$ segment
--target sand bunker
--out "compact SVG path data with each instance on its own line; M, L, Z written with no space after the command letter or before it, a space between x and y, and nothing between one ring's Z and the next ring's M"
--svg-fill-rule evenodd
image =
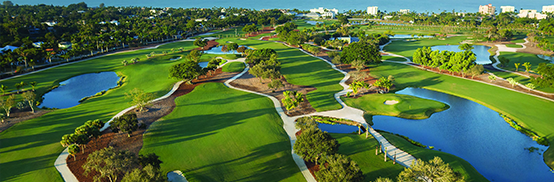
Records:
M182 57L176 57L178 58L173 58L169 59L170 61L182 59Z
M168 179L168 181L173 182L188 182L183 174L180 170L176 170L171 172L170 171L167 175Z
M388 100L383 103L386 105L394 105L400 102L396 100Z

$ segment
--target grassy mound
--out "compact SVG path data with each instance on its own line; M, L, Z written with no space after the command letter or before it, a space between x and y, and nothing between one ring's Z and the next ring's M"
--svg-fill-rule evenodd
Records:
M190 181L303 181L304 179L299 169L292 159L290 141L282 126L283 124L272 103L268 98L228 88L221 83L207 83L197 87L190 93L175 99L176 107L172 113L152 125L144 136L144 145L140 153L157 153L162 161L161 170L165 172L176 170L181 170Z
M245 64L241 62L232 62L230 63L229 63L223 66L222 69L223 72L240 72L245 69Z
M347 156L357 163L362 171L365 179L365 181L374 181L380 177L395 179L398 175L398 174L405 169L402 165L398 164L393 165L391 160L387 160L385 163L383 157L384 154L375 155L375 150L379 143L372 137L365 139L365 135L345 134L334 134L333 132L332 136L338 141L340 145L338 153L342 154Z
M371 94L369 95L365 95L359 98L343 98L346 104L353 107L364 110L366 114L375 115L381 115L392 116L410 119L425 119L430 117L433 113L442 111L447 109L450 107L448 105L441 102L436 101L407 95L397 94ZM400 103L392 105L387 105L383 103L388 100L395 100Z

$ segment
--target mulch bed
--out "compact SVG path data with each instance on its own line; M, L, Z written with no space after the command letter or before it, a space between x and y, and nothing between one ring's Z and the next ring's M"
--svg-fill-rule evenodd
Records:
M283 77L280 79L285 86L278 89L274 90L268 87L269 81L267 80L263 80L260 83L260 79L256 78L252 75L248 73L238 78L229 84L233 86L240 88L257 92L273 96L280 100L284 98L283 93L285 91L297 91L306 94L311 91L316 90L316 88L307 86L301 86L295 85L288 83L286 79ZM305 102L300 103L300 106L293 110L285 113L289 116L295 116L307 114L312 113L316 111L307 100L304 96ZM286 111L284 106L281 102L282 110Z
M111 146L117 149L130 151L138 155L139 152L143 145L143 135L146 129L140 129L132 133L131 137L128 137L126 133L114 133L108 129L103 132L101 137L92 140L88 143L84 153L80 153L75 156L76 160L69 156L66 160L70 169L79 181L93 181L93 177L98 173L92 172L87 176L83 175L84 171L81 166L85 163L89 154L95 151ZM230 73L222 72L220 67L211 75L205 75L193 80L191 85L184 83L169 97L156 102L149 107L147 111L139 112L136 110L129 111L128 113L136 113L139 123L149 126L154 122L167 115L172 112L175 107L174 99L191 92L195 87L204 83L213 82L222 82L236 75L238 73Z
M206 46L202 47L199 47L192 50L194 50L205 51L210 49L219 45L219 43L214 40L211 40L207 42Z
M253 37L254 37L261 34L270 33L276 29L272 27L264 27L262 30L257 32L246 34L246 37L244 38Z

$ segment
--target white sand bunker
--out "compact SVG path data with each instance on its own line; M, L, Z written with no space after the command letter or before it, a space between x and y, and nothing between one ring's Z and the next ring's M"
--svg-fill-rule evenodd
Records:
M396 100L388 100L383 103L386 105L394 105L400 102Z
M167 175L168 179L168 181L173 182L188 182L183 174L180 170L176 170L171 172L170 171Z
M182 59L182 57L176 57L178 58L173 58L169 59L170 61Z

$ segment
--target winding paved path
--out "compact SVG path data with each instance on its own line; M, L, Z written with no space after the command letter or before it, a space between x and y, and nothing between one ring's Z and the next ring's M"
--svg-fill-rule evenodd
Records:
M322 60L332 66L332 68L344 74L345 76L339 83L344 89L339 92L334 94L335 99L344 107L342 109L329 111L319 112L309 114L300 116L290 117L285 114L278 99L272 96L256 92L235 87L229 84L249 71L249 67L247 64L245 69L239 74L223 83L228 87L234 89L259 95L267 97L273 101L275 109L283 121L283 127L290 139L291 147L291 152L293 159L301 171L307 182L317 182L306 166L303 159L295 153L293 148L296 138L295 132L299 131L295 128L295 120L300 117L316 115L349 119L355 121L363 125L369 132L381 145L383 150L387 149L387 156L393 160L395 153L397 162L406 167L409 167L416 159L408 153L397 148L388 142L382 135L375 131L372 127L368 125L363 116L364 112L361 110L347 106L339 97L351 91L345 83L350 76L345 72L339 69L333 64L326 60L315 56L301 49L295 48L315 58ZM67 166L66 160L69 155L67 147L57 158L54 165L66 182L78 182L77 179ZM120 112L110 119L101 130L102 131L106 129L110 126L109 123L114 119L135 108L137 106L132 106ZM167 98L175 92L183 82L182 80L174 85L173 89L165 95L161 97L151 101L152 102ZM222 66L231 62L245 62L245 57L233 60L229 60L224 64Z

